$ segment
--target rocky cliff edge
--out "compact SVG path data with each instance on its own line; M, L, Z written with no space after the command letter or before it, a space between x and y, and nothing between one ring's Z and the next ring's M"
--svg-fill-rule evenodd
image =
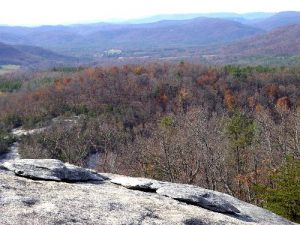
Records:
M53 159L23 159L6 162L0 166L0 225L59 225L68 224L107 225L115 224L120 225L144 225L148 224L155 225L174 225L178 224L187 225L252 225L256 224L269 225L295 225L295 224L271 212L253 205L246 203L226 194L201 188L196 186L164 182L143 178L128 177L119 175L98 173Z

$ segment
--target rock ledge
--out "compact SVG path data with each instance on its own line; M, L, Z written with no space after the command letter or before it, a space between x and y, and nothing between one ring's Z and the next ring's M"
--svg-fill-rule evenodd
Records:
M3 167L13 172L17 175L34 179L61 181L77 182L80 181L102 181L108 178L98 174L94 171L75 166L70 164L61 162L60 160L50 159L17 159L19 160L9 161L4 163Z
M0 225L18 225L41 224L50 225L59 224L66 224L109 225L113 224L148 225L238 225L295 225L295 224L279 216L259 207L246 203L226 194L201 188L196 186L157 181L152 179L128 177L114 174L99 174L94 171L85 169L56 160L48 159L23 159L5 163L1 166L7 170L0 170ZM86 181L98 181L96 182L84 182Z

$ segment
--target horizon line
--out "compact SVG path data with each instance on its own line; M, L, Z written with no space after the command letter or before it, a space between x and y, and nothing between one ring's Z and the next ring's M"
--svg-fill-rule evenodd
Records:
M13 27L22 27L33 28L47 26L68 26L85 25L102 23L113 24L140 24L153 23L161 21L168 20L168 19L155 20L155 16L156 17L171 16L195 16L194 18L203 16L203 17L218 18L238 18L238 16L244 17L243 16L254 14L273 14L289 12L300 12L295 10L291 10L287 11L281 11L273 12L261 11L257 11L243 12L245 13L231 11L229 12L223 11L225 12L219 11L212 12L178 13L155 14L149 16L132 18L112 18L106 19L92 20L73 22L66 22L51 24L52 23L38 24L0 24L0 26ZM221 14L235 14L237 17L224 16L222 17ZM150 22L142 22L142 20L148 20L154 19L154 21ZM180 19L172 18L171 20L184 20L186 19ZM193 18L187 18L186 20L193 19ZM216 16L220 13L220 17ZM250 20L252 19L247 19Z

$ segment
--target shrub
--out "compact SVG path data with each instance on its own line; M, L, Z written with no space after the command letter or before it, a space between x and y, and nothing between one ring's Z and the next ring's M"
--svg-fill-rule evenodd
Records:
M20 89L22 86L22 82L19 80L3 78L0 78L0 91L5 92L12 92L12 91Z
M171 127L174 123L173 118L170 116L163 116L160 120L159 122L160 126L165 127Z
M88 155L96 152L103 153L105 156L111 152L117 151L117 147L122 141L122 136L119 131L107 124L103 123L103 121L98 118L87 118L85 119L80 119L77 121L64 121L58 122L45 130L44 132L25 137L22 139L19 152L22 158L52 158L61 160L65 162L69 162L81 166L85 166Z
M260 187L260 192L262 197L264 201L263 205L267 208L274 212L291 220L295 222L300 222L300 160L288 157L285 164L276 171L274 173L271 178L273 186L266 188Z
M246 80L248 76L252 74L253 72L253 68L248 66L249 67L244 67L233 65L226 65L224 68L225 72L229 75L233 76L236 79L242 81Z
M22 125L22 120L20 116L15 113L9 113L11 114L6 114L3 119L3 123L4 123L6 127L10 128L14 128L19 127Z

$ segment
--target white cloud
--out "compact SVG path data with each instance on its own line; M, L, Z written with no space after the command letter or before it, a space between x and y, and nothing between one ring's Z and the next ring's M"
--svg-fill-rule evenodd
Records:
M296 11L300 11L300 4L299 0L213 0L1 0L0 19L0 24L10 24L14 25L19 24L35 25L40 24L56 24L67 23L86 22L104 20L116 18L127 19L145 17L160 14L185 13L220 12L253 12L255 11L274 12L291 10Z

